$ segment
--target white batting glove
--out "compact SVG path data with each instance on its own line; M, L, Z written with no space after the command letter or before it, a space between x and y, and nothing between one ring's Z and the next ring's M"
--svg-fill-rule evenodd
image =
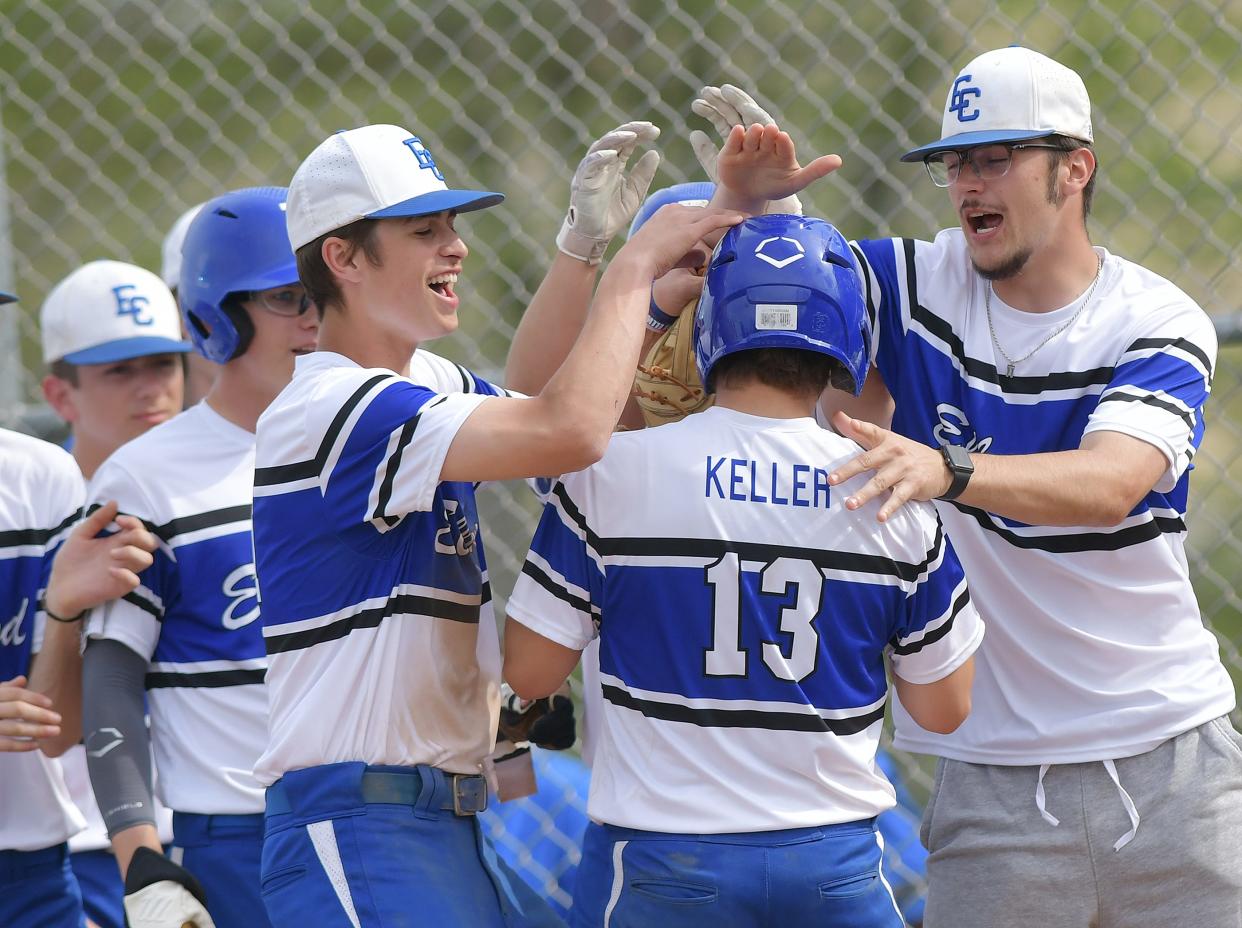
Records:
M161 881L152 884L133 894L124 896L124 909L130 928L184 928L189 925L195 928L215 928L213 920L200 902L181 884L170 881Z
M652 143L661 131L650 122L636 121L619 126L593 143L578 166L571 182L569 209L556 239L557 248L567 255L594 265L600 262L612 238L628 227L647 194L660 160L658 151L647 151L626 175L625 170L629 158L640 143Z
M746 92L731 84L725 84L721 87L707 86L701 89L700 94L691 104L692 112L708 120L718 132L723 143L734 124L747 128L755 124L766 125L775 123L773 117ZM714 142L706 133L696 129L690 132L690 142L697 159L713 183L719 183L717 164L720 144ZM784 199L770 202L767 213L788 213L803 215L802 203L795 194Z
M151 849L140 846L132 858L125 880L124 908L129 928L216 928L205 906L205 895L200 884L188 871Z

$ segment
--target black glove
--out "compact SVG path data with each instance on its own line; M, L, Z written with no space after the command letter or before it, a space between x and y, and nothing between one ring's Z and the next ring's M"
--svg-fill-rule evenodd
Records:
M576 742L576 732L574 710L572 699L560 693L528 702L523 701L515 694L509 692L503 695L499 723L499 732L501 737L513 742L528 742L547 749L562 750L569 748Z

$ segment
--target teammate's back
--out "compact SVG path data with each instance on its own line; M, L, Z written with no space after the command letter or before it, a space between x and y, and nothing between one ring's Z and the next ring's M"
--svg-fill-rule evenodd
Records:
M844 502L861 487L829 487L829 474L860 451L852 442L820 428L812 412L827 385L860 392L868 364L870 330L846 242L823 221L770 214L728 230L712 258L694 321L695 366L717 405L677 423L614 437L601 462L554 482L520 579L508 604L504 675L517 693L530 699L556 689L598 635L602 711L588 809L589 817L571 924L698 926L718 916L738 925L833 923L886 928L903 923L882 872L874 816L895 804L893 790L874 763L888 691L887 662L905 705L920 724L946 732L968 713L973 654L983 634L959 564L930 505L880 524L872 507L849 509Z
M851 512L842 504L850 488L828 488L827 473L859 452L856 444L819 427L813 418L774 419L716 407L671 425L616 436L602 462L555 483L550 500L560 520L545 518L508 611L514 618L551 638L564 637L546 622L550 597L582 590L601 616L600 666L604 711L591 798L591 817L627 827L696 833L763 831L866 819L893 805L892 788L873 764L887 692L885 653L892 646L895 672L918 684L956 667L975 648L981 629L972 617L958 629L953 621L968 605L965 581L930 505L910 508L886 524L877 523L873 506ZM579 637L561 644L583 648L594 636L592 610L577 609Z

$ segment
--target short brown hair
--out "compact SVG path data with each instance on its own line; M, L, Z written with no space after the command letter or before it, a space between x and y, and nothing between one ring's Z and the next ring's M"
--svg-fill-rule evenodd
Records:
M49 373L53 376L66 381L75 387L79 386L79 378L77 369L77 365L67 361L62 358L52 361L49 366Z
M1056 147L1051 153L1052 163L1049 180L1049 201L1056 204L1055 185L1056 170L1067 158L1069 153L1082 148L1090 149L1095 154L1092 144L1072 137L1058 135L1047 138L1046 143ZM1096 180L1099 173L1099 163L1097 158L1095 169L1082 191L1083 215L1084 222L1090 213L1092 204Z
M348 247L346 258L352 258L360 249L368 262L375 267L381 266L381 257L376 232L378 220L364 218L328 232L298 249L296 253L298 276L312 302L316 305L321 316L330 305L340 305L342 301L341 289L333 272L327 267L322 255L323 244L329 238L339 238L345 241Z
M712 369L708 389L714 393L716 384L726 381L734 386L740 386L750 381L756 381L792 394L818 396L828 386L853 392L854 386L853 377L839 360L818 352L801 349L775 348L758 348L741 351L721 358Z

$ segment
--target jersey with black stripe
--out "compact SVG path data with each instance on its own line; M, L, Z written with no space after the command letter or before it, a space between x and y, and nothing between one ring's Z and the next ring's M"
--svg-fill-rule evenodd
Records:
M118 641L151 662L145 679L160 800L175 811L202 814L253 814L264 809L263 791L251 771L266 741L265 653L259 616L251 538L251 487L254 464L254 434L226 420L204 401L119 448L97 471L88 490L93 505L115 498L121 511L141 518L158 538L153 564L140 575L140 586L123 597L91 611L87 636Z
M443 461L459 427L482 401L503 391L456 365L420 349L413 358L409 378L381 369L364 369L341 355L324 351L298 360L293 380L259 419L254 497L254 538L269 667L270 740L256 770L261 782L271 783L289 770L340 762L397 765L429 764L456 773L476 773L493 744L498 711L499 650L472 483L439 481Z
M29 673L32 659L39 652L46 616L41 606L54 552L80 514L84 496L83 482L75 461L59 447L15 432L0 429L0 682ZM32 851L58 845L85 827L82 816L72 803L58 762L37 751L18 753L0 751L0 850Z
M971 717L951 736L926 733L898 708L896 746L981 763L1014 764L1073 763L1134 755L1234 708L1234 691L1212 634L1204 627L1187 571L1184 524L1190 469L1204 431L1203 409L1210 390L1217 344L1211 320L1186 294L1156 274L1097 247L1103 268L1092 298L1068 328L1036 347L1080 310L1079 300L1047 314L1022 313L991 294L992 335L985 306L988 285L972 268L963 233L957 229L941 232L931 243L900 239L857 242L855 249L874 321L874 359L895 401L893 430L929 445L950 443L988 454L1020 455L1077 449L1086 434L1108 430L1137 438L1160 450L1169 465L1153 489L1119 525L1108 527L1028 525L955 502L937 504L990 632L979 656ZM1012 358L1030 357L1010 368L994 341Z
M918 503L881 525L875 502L851 513L842 502L864 478L830 489L827 473L860 452L859 446L818 426L814 419L767 419L715 406L672 425L614 436L602 461L584 471L564 476L554 485L507 610L510 617L560 645L581 651L598 633L601 706L588 808L591 819L625 827L687 833L758 832L868 819L895 804L893 789L874 763L887 697L886 652L896 674L914 683L934 683L962 665L984 634L959 564L931 506Z

